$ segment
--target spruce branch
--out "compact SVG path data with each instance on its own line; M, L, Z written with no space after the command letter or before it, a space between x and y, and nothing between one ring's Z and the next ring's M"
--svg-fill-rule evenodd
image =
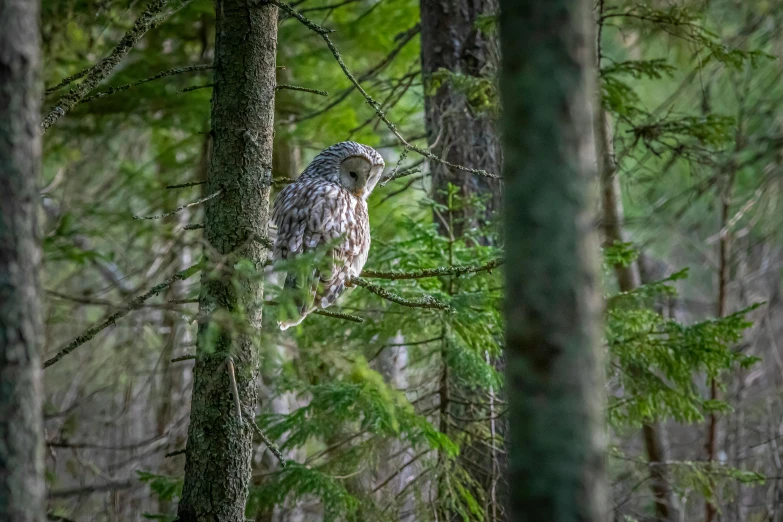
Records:
M176 209L161 215L145 216L140 216L134 215L133 218L135 220L146 220L159 219L172 216L181 211L187 208L201 204L214 198L222 194L223 190L221 189L214 193L205 197L192 202L186 204Z
M298 20L304 25L322 37L338 64L347 78L362 95L378 116L405 148L414 151L428 159L438 162L451 168L482 176L501 179L499 175L490 173L483 169L476 169L452 163L438 156L427 150L414 145L404 138L394 123L389 120L379 103L367 93L360 83L348 68L343 59L341 54L330 38L329 33L334 32L324 28L308 19L288 4L279 0L263 0L264 3L270 3L285 11Z
M395 280L415 279L451 275L460 275L485 271L491 271L504 263L504 258L498 258L483 265L457 265L449 267L439 267L408 272L400 271L387 271L363 270L361 276L367 278L373 278Z
M52 107L44 116L41 125L41 133L43 134L63 116L69 112L92 90L111 73L114 68L123 60L138 41L150 30L162 22L164 18L156 18L168 4L168 0L153 0L148 5L146 9L138 18L131 29L127 31L121 40L109 55L92 67L79 74L85 77L83 81L72 89L58 101L56 106ZM66 83L60 82L63 86L77 78L72 78Z
M195 71L210 70L215 67L212 65L196 65L186 67L176 68L161 72L151 77L117 87L111 87L106 90L85 98L78 103L85 103L127 90L134 87L169 76Z
M201 269L201 263L197 263L153 287L145 293L129 301L127 305L110 316L102 322L89 328L83 333L61 348L55 356L45 361L42 367L45 369L58 362L64 357L72 352L81 345L91 340L100 332L110 326L115 324L116 320L120 319L132 311L141 308L145 302L178 281L187 279L196 273Z
M407 307L416 308L438 309L452 312L456 311L451 306L438 300L428 294L418 299L407 299L400 296L368 281L360 277L355 277L350 280L350 284L362 287L371 292L387 300Z

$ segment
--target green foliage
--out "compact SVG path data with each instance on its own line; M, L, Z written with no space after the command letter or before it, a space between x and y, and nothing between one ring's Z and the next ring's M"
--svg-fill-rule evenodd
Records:
M139 481L148 485L151 491L159 501L166 502L174 501L178 500L181 496L183 484L183 478L156 474L137 469L136 473ZM166 522L172 522L176 520L176 516L164 514L144 513L144 519L159 520Z
M455 72L442 68L433 73L425 90L425 95L432 96L446 85L465 96L470 107L478 112L484 112L496 115L500 107L499 93L493 79L484 77L478 77Z
M295 462L289 462L284 469L274 475L274 480L269 482L262 488L253 488L248 503L248 512L253 513L259 510L269 509L277 505L284 505L288 496L293 492L303 496L311 495L321 500L323 505L325 522L332 522L346 517L351 518L359 508L359 500L348 491L346 487L340 480L321 471Z
M713 270L699 266L715 232L715 191L732 165L737 167L731 214L751 245L780 236L779 190L755 194L778 173L780 65L767 59L777 44L772 35L780 20L758 18L758 32L746 32L739 3L713 2L709 10L695 2L647 3L618 1L605 3L600 78L603 104L614 120L615 154L626 203L626 222L635 243L618 243L603 251L607 270L639 261L637 245L690 269L626 293L607 296L605 340L610 357L607 417L614 442L623 446L631 429L650 421L700 422L710 411L730 412L733 397L710 401L704 386L712 378L727 387L733 371L757 361L737 348L749 326L753 306L723 318L674 317L665 310L682 295L714 295ZM402 445L419 458L410 468L417 521L434 520L431 500L420 492L436 487L444 507L465 521L483 520L487 494L462 459L476 443L502 445L502 436L489 430L487 419L502 419L503 271L374 282L409 300L430 294L456 311L406 308L357 287L341 297L338 310L362 317L361 325L318 315L280 336L275 321L293 313L294 297L269 283L265 299L279 299L278 307L264 307L264 325L256 340L271 396L294 398L291 412L277 414L268 400L263 400L260 426L292 459L283 470L262 462L255 471L248 517L280 506L317 500L328 520L398 520L400 500L384 488L372 496L365 487L371 470L385 462L394 444ZM161 78L81 105L46 136L44 168L45 238L46 288L83 299L99 295L105 304L82 310L64 299L50 302L49 338L71 337L127 298L93 266L114 263L132 292L149 286L174 270L177 255L197 256L203 245L200 231L183 232L182 224L203 222L202 206L163 221L133 221L130 215L165 212L203 196L198 187L165 191L166 184L192 181L202 174L208 142L210 89L181 92L183 88L211 83L212 71L205 70ZM470 109L493 118L500 108L494 79L440 70L422 86L417 37L386 62L405 32L419 24L417 0L363 0L332 9L333 0L309 0L301 6L318 23L337 30L332 36L350 68L361 80L406 137L423 135L422 96L444 87L464 96ZM461 224L461 213L483 216L486 197L463 198L453 184L435 202L426 168L420 179L392 197L409 179L396 180L369 200L374 239L367 268L383 271L484 264L503 255L498 224L478 219L457 238L443 231ZM394 142L362 97L353 89L320 39L291 18L280 18L279 82L329 90L329 98L293 91L278 91L276 143L296 148L302 164L327 145L348 138L374 145ZM107 52L130 25L139 6L121 1L60 0L43 3L42 26L46 57L45 82L48 87L88 66ZM173 68L211 62L213 5L209 0L194 0L150 34L98 91L135 82ZM158 328L126 329L119 324L95 345L93 353L71 363L96 376L81 391L87 397L107 389L121 398L155 364L168 360L170 322ZM709 499L738 482L759 484L759 473L696 462L696 456L671 463L674 487ZM145 322L168 321L195 330L195 308L161 301L145 311ZM137 473L161 501L177 501L183 484L176 470ZM612 465L617 484L628 471L640 483L649 476L646 461L618 450ZM246 309L212 315L201 337L207 354L216 343L217 324L235 325ZM444 374L450 384L482 400L454 397L441 424L439 393ZM57 427L59 437L79 440L84 428L73 411L64 413ZM405 382L395 382L383 371L383 358L405 354ZM327 259L326 249L275 269L302 273ZM47 373L47 388L66 389L76 382L68 368L61 374ZM484 35L496 34L498 16L486 13L474 25ZM237 277L263 277L253 265L240 261L232 266ZM198 283L168 297L191 299L198 295ZM51 400L46 413L56 420L64 404ZM401 149L384 147L387 161ZM167 514L147 514L148 518L171 520ZM55 103L62 90L47 97L46 104Z

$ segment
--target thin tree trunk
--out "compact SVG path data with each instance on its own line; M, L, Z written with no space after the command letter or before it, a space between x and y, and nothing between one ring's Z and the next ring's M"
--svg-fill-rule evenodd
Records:
M43 337L39 274L41 263L41 250L37 224L39 174L41 157L40 120L40 44L38 24L39 2L35 0L0 0L0 521L37 522L45 520L45 501L42 396L42 370L39 358Z
M730 239L728 225L731 200L735 174L734 168L727 177L721 196L721 209L719 239L719 257L718 294L716 306L716 314L719 319L727 315L727 295L729 279L729 255ZM716 460L719 432L717 412L710 412L705 448L708 462L712 463ZM712 522L717 517L717 505L708 499L705 505L705 522ZM720 395L716 380L712 379L710 385L710 400L718 400Z
M589 106L594 87L593 32L590 0L501 0L501 37L505 199L504 226L506 233L506 366L510 421L509 500L512 521L600 522L607 519L603 424L604 384L602 349L598 340L600 317L597 266L597 244L592 216L595 174L595 150Z
M255 333L261 326L262 277L248 277L230 271L239 259L249 259L261 275L267 254L261 240L267 236L272 153L277 22L277 8L271 5L252 6L246 0L216 0L215 84L212 101L212 130L213 146L209 167L207 193L222 191L220 196L210 200L206 207L204 239L207 268L203 271L199 310L199 325L184 486L178 514L180 522L202 521L243 522L250 481L253 432L249 426L257 401L256 381L258 370L257 350L253 343ZM236 368L237 393L243 420L236 412L229 374L231 360Z
M599 175L601 191L602 227L604 242L606 246L625 241L623 201L614 158L611 134L606 112L600 107L596 112L595 136L599 169ZM656 422L646 422L641 429L651 477L650 485L655 501L656 518L660 521L675 522L679 520L676 501L670 486L671 481L665 463L668 459L664 427ZM620 291L630 292L638 288L641 283L639 264L635 261L627 265L618 264L613 267Z

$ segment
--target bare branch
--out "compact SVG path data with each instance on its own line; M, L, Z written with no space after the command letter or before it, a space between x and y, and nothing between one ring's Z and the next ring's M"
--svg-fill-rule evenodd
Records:
M184 231L185 230L191 230L204 229L206 225L197 223L195 224L187 224L183 226Z
M139 486L138 482L135 483L131 481L123 481L121 482L111 482L103 484L81 487L77 487L58 490L50 490L47 496L51 499L56 498L64 498L76 496L82 496L125 489L130 489Z
M78 336L70 342L62 347L55 356L44 362L43 367L44 369L54 364L83 344L94 338L99 332L112 325L119 319L123 317L132 311L142 307L145 301L158 294L170 286L177 281L183 280L187 279L196 273L201 269L201 263L197 263L153 287L147 292L133 299L123 308L111 315L104 321L87 329L84 333Z
M328 92L320 90L303 87L291 85L283 84L279 84L274 88L277 90L291 90L298 91L307 92L324 96L328 96Z
M52 93L60 89L81 78L91 71L96 65L92 65L75 74L64 78L61 82L54 86L46 89L44 95L47 96Z
M207 83L209 84L198 85L189 87L182 89L176 92L179 94L193 91L208 88L213 88L215 84L213 83Z
M194 360L198 357L194 355L185 355L179 357L173 358L169 361L173 363L185 361L190 360Z
M245 414L248 420L247 421L253 430L259 437L271 452L273 453L280 463L282 467L286 466L285 458L280 451L277 445L272 442L260 429L255 420L254 416L250 415L245 410Z
M123 60L138 41L151 29L160 23L164 19L155 17L163 11L169 0L153 0L148 5L146 9L138 18L131 29L127 31L121 40L108 56L82 74L85 78L80 84L76 86L59 100L57 104L46 113L41 124L43 134L57 121L71 110L92 90L111 73L114 68Z
M357 323L361 323L365 320L363 318L353 315L325 310L317 310L312 313L324 316L341 319Z
M216 192L210 195L195 201L186 204L176 209L161 215L145 216L138 216L134 215L133 218L135 220L146 220L159 219L171 216L187 208L203 203L216 197L222 194L223 190L221 189Z
M378 204L379 207L381 205L390 199L410 189L413 184L417 181L422 180L424 176L422 175L410 179L404 186L384 196L382 200Z
M440 301L429 295L426 295L419 299L406 299L398 295L368 281L359 277L353 277L350 282L353 285L359 286L389 301L405 306L413 308L420 308L437 309L454 312L454 309L449 305Z
M168 189L172 189L185 188L200 185L206 184L208 182L206 181L192 181L194 182L189 182L180 184L168 185L164 188Z
M240 424L242 424L242 410L236 380L234 364L232 358L228 357L226 362L227 366L228 372L235 409L235 413L237 417Z
M451 275L460 275L485 271L491 271L504 263L504 258L499 258L482 265L459 265L448 267L439 267L410 272L396 271L388 271L362 270L362 277L395 280L415 279Z
M357 323L361 323L365 320L363 318L353 315L342 313L318 309L313 311L314 314L345 320ZM264 304L268 306L278 306L280 301L273 300L267 300Z
M185 449L176 450L165 454L163 458L168 458L173 457L179 455L185 454L187 450L184 448Z
M116 87L109 88L106 90L83 99L78 103L85 103L127 90L133 87L138 86L165 77L190 72L214 69L213 65L195 65L192 66L177 68L161 72L151 77L128 84Z
M358 81L364 81L376 75L392 62L403 48L420 32L420 24L417 24L402 35L396 47L382 60L358 77ZM315 111L293 119L294 122L299 122L314 118L328 111L346 99L353 91L353 87L349 87L336 96L331 103Z
M330 4L323 6L313 7L300 10L302 13L307 12L311 12L336 9L343 6L362 1L363 0L345 0L335 4Z
M412 175L421 172L421 169L417 168L419 166L424 163L425 159L421 159L423 160L418 161L406 168L398 172L397 172L396 168L385 180L380 183L380 186L383 187L387 184L392 181Z

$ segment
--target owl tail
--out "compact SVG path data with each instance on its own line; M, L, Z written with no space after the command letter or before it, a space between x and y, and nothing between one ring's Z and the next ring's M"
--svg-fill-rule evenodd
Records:
M309 313L308 311L297 318L284 321L278 321L278 325L281 331L285 331L287 329L291 327L296 326L303 322L306 317Z
M296 276L289 273L286 278L284 288L295 289L294 296L294 301L299 313L298 316L278 322L278 326L283 331L291 327L299 325L315 308L313 305L313 300L315 289L310 289L304 301ZM308 288L313 286L313 281L310 277Z

